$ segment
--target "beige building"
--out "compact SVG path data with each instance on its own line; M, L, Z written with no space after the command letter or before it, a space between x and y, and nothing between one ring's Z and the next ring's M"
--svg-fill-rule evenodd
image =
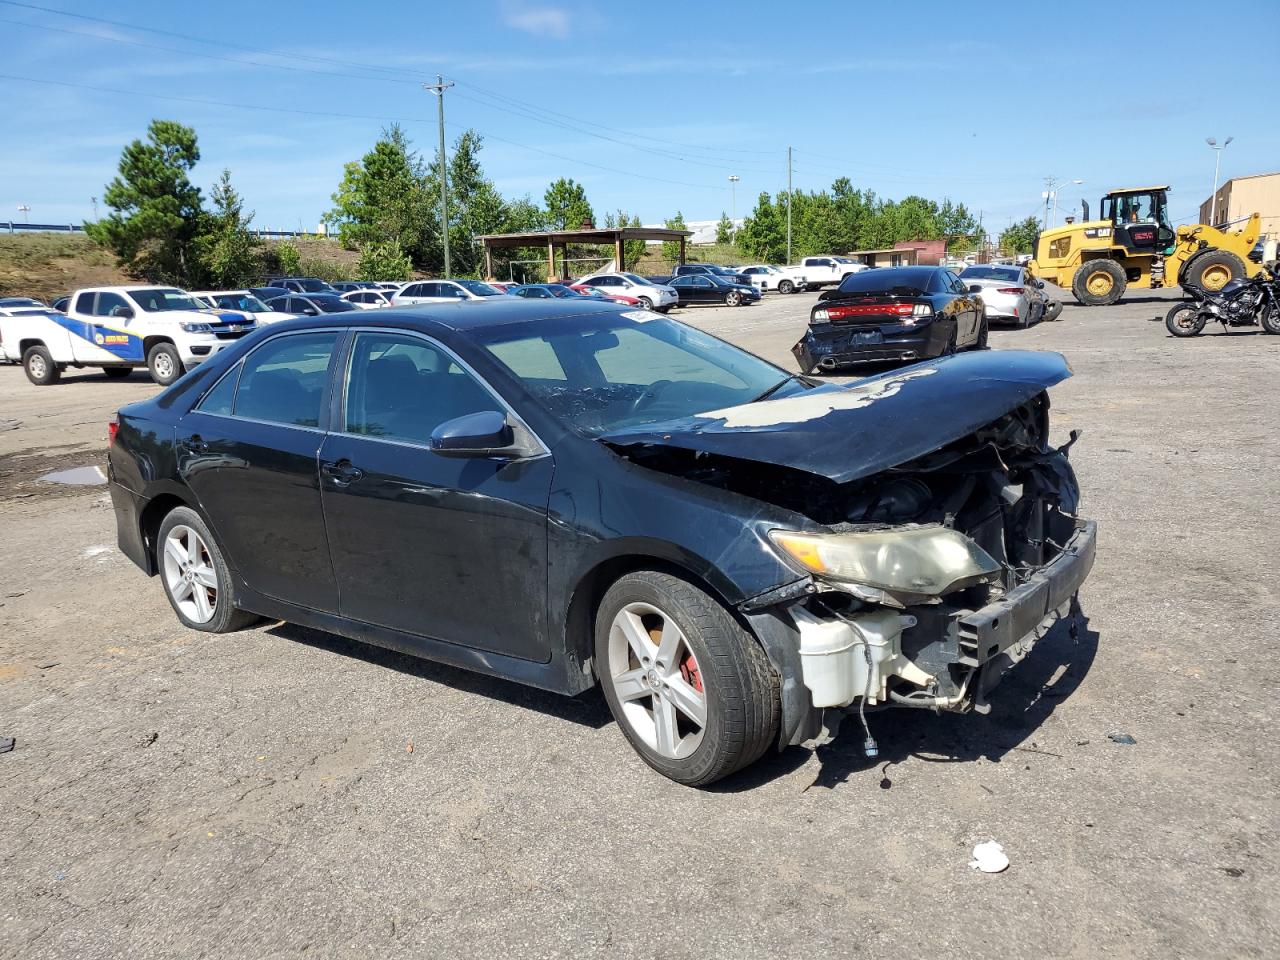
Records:
M1261 232L1272 239L1280 236L1280 172L1229 179L1217 191L1216 214L1215 218L1219 224L1247 217L1256 212L1261 215ZM1200 223L1209 224L1213 202L1212 197L1203 202L1200 208Z

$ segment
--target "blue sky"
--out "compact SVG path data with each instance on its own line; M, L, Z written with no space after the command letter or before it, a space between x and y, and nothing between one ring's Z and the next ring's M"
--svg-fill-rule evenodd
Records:
M728 176L737 174L737 213L748 213L758 192L786 188L786 146L793 146L796 188L820 189L842 174L884 196L950 197L980 211L992 232L1039 209L1045 176L1086 181L1060 195L1063 208L1115 186L1171 182L1174 219L1192 218L1212 187L1213 157L1204 137L1236 137L1223 156L1223 177L1280 170L1280 128L1258 85L1264 65L1274 63L1274 3L1233 3L1229 38L1202 34L1204 4L1040 4L665 3L629 5L552 0L473 0L463 3L297 0L200 2L28 0L0 3L0 89L6 133L0 155L0 220L19 219L17 204L28 203L32 222L82 221L114 172L121 148L158 116L195 127L203 155L194 177L205 189L226 166L263 228L314 229L347 162L364 154L390 119L401 119L418 147L431 150L436 138L435 99L418 85L440 73L457 83L445 100L450 139L469 126L486 136L483 165L504 195L540 197L550 181L564 174L584 183L597 214L621 207L653 223L681 209L687 219L713 218L732 207Z

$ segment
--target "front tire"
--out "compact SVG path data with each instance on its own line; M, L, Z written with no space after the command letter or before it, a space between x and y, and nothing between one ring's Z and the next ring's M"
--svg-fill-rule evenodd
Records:
M1280 335L1280 305L1273 303L1264 306L1259 318L1261 327L1266 334Z
M152 379L161 386L168 386L177 380L186 371L176 348L172 343L162 342L154 345L148 353L148 366Z
M255 615L235 608L232 603L232 580L225 560L207 525L196 512L186 507L177 507L162 521L157 540L157 565L166 596L181 622L188 628L213 633L226 633L242 629L258 619Z
M639 305L644 309L649 310L653 310L653 302L650 298L643 296L637 298L639 301Z
M1072 281L1072 291L1077 301L1086 306L1104 306L1113 304L1121 298L1127 285L1127 279L1123 268L1113 261L1104 259L1085 262L1077 270Z
M1058 320L1063 310L1063 304L1058 301L1050 301L1046 306L1043 318L1044 322L1050 322Z
M605 593L595 620L595 666L607 702L625 737L646 763L674 781L691 786L707 785L756 761L776 738L780 714L778 678L762 648L714 598L686 581L661 571L643 570L623 576Z
M730 291L725 296L724 302L727 306L734 307L741 305L742 301L742 295L736 291Z
M24 371L30 382L36 385L49 385L58 381L61 375L61 370L54 361L48 349L44 345L30 346L23 354L23 361Z
M795 286L793 282L789 280L782 280L778 285L777 289L779 293L786 294L791 294L795 292Z
M973 350L984 350L989 349L988 341L989 333L989 323L985 315L980 322L980 326L976 340L972 347Z
M1180 338L1192 337L1200 334L1206 324L1206 318L1196 303L1179 303L1169 310L1166 316L1166 328L1172 336Z

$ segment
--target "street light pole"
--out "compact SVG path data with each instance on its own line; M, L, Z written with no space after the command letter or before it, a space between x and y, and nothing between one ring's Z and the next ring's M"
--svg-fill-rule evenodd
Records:
M741 178L736 175L730 175L728 179L731 185L731 239L736 239L736 184Z
M1048 229L1051 223L1056 224L1058 191L1062 186L1071 185L1078 185L1083 183L1083 179L1073 179L1069 181L1056 182L1052 176L1046 179L1045 204L1045 214L1044 229ZM1049 212L1050 197L1052 200L1052 216Z
M444 273L445 277L451 276L448 211L447 167L443 98L445 90L453 86L454 82L444 82L442 76L438 75L436 84L423 84L424 89L431 91L438 97L438 114L439 148L440 155L439 172L441 191L441 218Z
M792 192L792 149L789 145L787 154L788 176L787 207L787 256L786 260L789 265L792 260L792 207L793 203Z
M1211 199L1211 213L1209 226L1214 226L1216 222L1216 203L1219 180L1221 151L1235 138L1229 135L1221 145L1217 143L1216 138L1210 137L1206 138L1206 142L1215 152L1215 168L1213 188Z
M24 203L17 207L18 212L23 213L24 225L30 224L28 216L31 207Z

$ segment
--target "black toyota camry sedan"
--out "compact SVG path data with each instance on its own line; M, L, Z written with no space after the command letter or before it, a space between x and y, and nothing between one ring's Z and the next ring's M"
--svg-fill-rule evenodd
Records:
M792 349L803 372L832 371L868 363L877 364L909 362L953 353L963 349L985 349L988 331L979 286L969 287L952 271L943 267L913 266L875 269L848 275L836 289L824 292L811 310L809 330Z
M684 784L706 784L754 761L771 746L820 742L841 711L880 706L955 711L983 709L997 681L1056 619L1065 615L1094 558L1094 523L1079 519L1078 490L1065 451L1049 445L1047 389L1071 374L1058 354L1005 351L944 358L843 386L810 381L665 316L594 300L496 300L299 319L272 324L199 366L153 399L122 408L110 428L109 476L121 550L161 584L182 625L211 633L242 629L261 617L285 620L569 695L599 685L625 737L650 766Z

